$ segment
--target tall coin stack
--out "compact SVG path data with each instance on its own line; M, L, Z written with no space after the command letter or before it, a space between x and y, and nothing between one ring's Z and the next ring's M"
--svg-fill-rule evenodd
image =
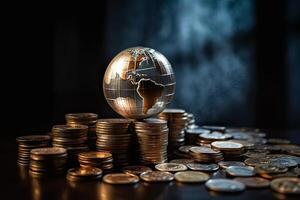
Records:
M168 158L167 155L168 135L169 129L168 131L167 121L158 119L153 119L149 118L142 121L135 122L135 132L137 136L138 144L139 147L138 152L139 156L139 160L142 164L151 165L162 163L166 162Z
M69 162L70 166L74 166L78 165L78 154L81 152L88 151L88 142L87 144L88 139L87 135L88 131L88 126L84 125L54 125L52 129L52 143L53 147L61 147L67 149Z
M66 149L62 148L54 147L50 147L46 148L40 148L34 149L31 151L30 158L29 173L34 177L41 177L59 175L65 174L64 173L66 169L67 157L67 153Z
M166 120L168 123L169 132L168 145L168 153L171 157L172 156L174 149L175 151L178 147L183 145L185 140L185 129L188 118L187 119L187 114L184 110L180 109L166 109L158 115L159 119Z
M27 136L22 136L17 138L16 140L18 144L18 164L26 166L29 165L30 156L30 152L32 149L46 147L50 146L50 136L46 135L29 135Z
M113 158L111 153L106 151L87 151L89 152L84 152L80 153L78 157L80 165L80 167L94 167L102 169L104 172L105 173L111 172L113 168Z
M89 149L91 150L95 150L96 148L96 138L97 140L96 133L96 124L98 117L98 115L94 113L68 113L70 114L66 114L65 117L68 126L69 125L73 126L76 125L87 125L88 127L88 141Z
M112 153L113 157L113 161L114 167L120 168L121 167L130 164L131 160L132 144L133 140L132 127L131 120L127 119L98 119L96 126L96 135L97 133L96 147L97 151L108 151Z

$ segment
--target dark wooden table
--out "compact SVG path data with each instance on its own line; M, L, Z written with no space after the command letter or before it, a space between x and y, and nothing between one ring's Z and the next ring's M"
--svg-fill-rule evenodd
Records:
M82 200L86 200L101 199L105 200L132 199L140 199L144 200L151 199L170 199L174 200L179 199L226 199L230 200L235 199L263 200L272 199L300 199L300 196L285 196L272 191L271 189L248 189L240 193L230 194L224 194L208 191L203 184L182 184L174 181L169 183L160 183L150 184L142 181L134 185L117 186L104 183L100 181L96 182L73 183L67 181L64 177L58 178L51 178L43 180L34 179L29 176L26 170L19 168L16 162L17 150L17 146L14 139L4 140L0 141L1 169L1 199L12 199L27 200L25 199L43 200L52 199L57 200L61 199ZM296 144L300 144L300 131L290 131L288 132L280 132L272 133L271 137L283 137L289 139ZM212 177L224 177L224 172L219 172L212 175Z

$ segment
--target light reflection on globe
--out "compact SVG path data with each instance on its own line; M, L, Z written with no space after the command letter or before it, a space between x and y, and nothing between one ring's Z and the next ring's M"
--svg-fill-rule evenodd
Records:
M106 70L103 81L103 89L105 98L111 107L119 114L126 118L135 119L143 119L160 113L171 101L174 95L176 82L175 81L175 76L171 65L165 56L151 48L143 47L134 47L122 51L113 58Z

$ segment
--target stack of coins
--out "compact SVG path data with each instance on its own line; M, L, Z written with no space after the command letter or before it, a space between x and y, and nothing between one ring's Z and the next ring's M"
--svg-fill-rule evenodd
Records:
M61 147L67 149L68 153L68 157L70 166L74 166L78 165L78 154L81 152L86 151L88 150L87 135L88 130L88 126L84 125L54 125L52 129L52 143L53 147Z
M81 167L94 167L102 169L104 172L105 173L111 172L113 168L113 158L111 153L106 151L91 151L87 152L83 152L78 155L79 162Z
M206 135L210 133L210 131L206 129L200 128L191 128L193 129L187 128L185 131L185 144L195 145L197 142L200 134Z
M240 160L244 151L243 145L239 143L226 141L218 141L211 143L211 147L215 150L218 150L222 152L225 160Z
M26 166L29 165L30 155L30 151L33 149L37 148L48 147L50 144L50 136L46 135L31 135L27 136L22 136L17 138L16 140L18 144L18 164Z
M216 131L212 131L214 132L207 132L203 133L198 136L197 144L201 146L210 146L211 143L215 141L222 141L227 140L232 138L232 135L228 134L229 133L224 133Z
M191 147L189 150L191 157L194 161L204 163L215 163L219 162L223 160L223 156L221 151L210 149L212 148L206 147Z
M174 150L178 148L180 146L184 144L185 138L185 132L184 132L188 119L187 114L184 110L180 109L166 109L158 115L159 118L168 122L169 132L169 136L168 143L169 141L168 148L168 152L171 157L172 155Z
M112 153L113 157L113 161L114 167L119 168L128 165L131 161L131 155L133 143L132 125L131 120L127 119L98 119L96 126L96 132L97 136L96 147L97 151L108 151Z
M31 150L30 159L29 171L32 176L35 177L40 177L51 176L60 175L64 173L66 169L67 159L67 153L66 149L62 148L54 147L49 147L47 148L39 148Z
M91 150L95 150L96 148L96 124L98 117L98 115L94 113L68 113L70 114L66 114L65 117L68 126L69 125L73 126L76 125L87 125L88 127L88 141L89 149Z
M138 157L139 161L143 164L150 165L166 162L168 158L167 157L168 134L168 129L166 120L155 119L146 119L142 121L135 122L135 131L137 136L139 148L138 151Z
M66 175L67 180L72 181L78 182L82 181L86 181L97 180L101 178L102 176L102 172L104 172L100 169L95 167L83 167L85 168L79 167L81 168L73 168L68 170L67 177Z
M194 116L195 115L191 113L187 113L187 119L186 128L193 127L194 126L196 121Z

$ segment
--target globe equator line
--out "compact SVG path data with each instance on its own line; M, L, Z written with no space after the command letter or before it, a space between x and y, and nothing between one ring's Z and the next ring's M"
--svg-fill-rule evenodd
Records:
M105 90L113 90L111 91L115 90L119 90L120 89L112 88L102 88ZM172 84L174 83L170 84L162 85L165 87L176 85L176 83ZM129 91L136 91L136 89L122 89L120 90Z
M115 101L117 99L113 98L105 98L108 100ZM165 96L171 96L175 94L176 93L173 93L164 95Z

